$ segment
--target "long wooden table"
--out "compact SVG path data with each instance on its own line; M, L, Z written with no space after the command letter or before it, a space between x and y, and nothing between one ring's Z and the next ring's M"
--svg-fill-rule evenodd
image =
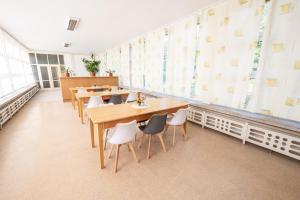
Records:
M137 109L132 107L133 103L129 103L117 105L111 105L111 106L87 109L87 114L90 121L90 129L91 141L92 147L95 147L94 138L94 126L96 126L98 130L99 150L99 159L100 169L103 169L105 167L104 162L104 154L103 133L105 129L111 128L115 126L116 124L129 122L135 120L139 121L143 121L149 119L153 114L164 113L168 113L168 114L176 112L179 108L187 108L188 106L187 102L178 101L173 99L167 98L160 98L154 99L147 99L146 103L149 107L142 109Z
M75 103L75 96L77 92L80 88L86 89L88 91L95 91L103 89L110 89L113 87L109 85L105 85L103 86L98 86L82 87L73 87L69 88L69 90L71 94L71 100L73 108L75 109L76 104Z
M98 96L102 97L103 100L108 100L113 95L121 95L122 99L126 100L127 96L129 95L129 91L125 90L119 90L115 91L110 91L96 92L92 92L76 93L75 97L77 100L78 106L78 114L81 120L81 123L83 123L83 106L84 102L85 102L92 96Z

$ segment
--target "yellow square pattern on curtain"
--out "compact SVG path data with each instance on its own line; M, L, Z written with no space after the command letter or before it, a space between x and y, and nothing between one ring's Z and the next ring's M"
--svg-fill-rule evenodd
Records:
M286 14L291 12L293 8L293 4L291 2L289 3L288 3L280 5L280 13L282 14Z
M300 70L300 60L296 60L294 64L294 69L299 70Z
M248 0L239 0L240 5L242 5L248 3Z
M278 83L277 79L271 78L267 79L266 82L267 86L271 87L275 87L279 84Z
M262 114L269 115L273 115L271 110L266 109L262 109L261 112Z
M215 15L215 13L214 9L209 9L207 12L208 17L209 16L211 16Z
M295 99L290 97L289 96L286 100L285 105L290 106L294 106L295 104Z
M284 44L282 43L274 43L273 45L272 43L272 48L273 52L282 52L284 49Z

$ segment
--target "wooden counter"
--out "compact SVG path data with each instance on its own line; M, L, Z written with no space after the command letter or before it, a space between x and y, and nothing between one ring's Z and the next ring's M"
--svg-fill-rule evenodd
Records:
M60 79L62 96L64 102L66 101L70 101L71 99L71 94L69 88L76 87L89 87L95 85L99 86L108 85L113 86L117 86L119 85L118 81L118 77L114 76L112 77L61 77Z

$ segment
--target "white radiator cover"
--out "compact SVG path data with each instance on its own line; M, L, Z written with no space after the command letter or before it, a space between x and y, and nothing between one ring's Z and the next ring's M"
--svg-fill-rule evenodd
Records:
M3 124L9 120L14 114L24 106L24 104L28 102L36 93L39 89L38 87L33 87L32 89L24 94L18 98L16 99L8 105L1 109L0 112L0 129L2 128Z
M216 113L206 111L199 108L190 107L188 113L187 119L192 122L199 124L203 127L207 127L218 131L237 138L242 140L243 143L248 142L252 143L257 145L288 156L298 160L300 160L300 137L294 136L283 132L279 132L253 124L249 124L247 121L239 120L225 116L221 116Z

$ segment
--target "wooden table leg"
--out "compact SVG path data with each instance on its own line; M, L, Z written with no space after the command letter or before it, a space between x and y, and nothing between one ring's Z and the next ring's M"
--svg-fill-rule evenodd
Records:
M77 102L78 115L80 118L80 103L78 99Z
M103 133L104 129L103 128L103 124L98 124L98 132L99 148L99 155L100 169L103 169L105 167L104 164L104 150L103 137Z
M73 90L71 93L71 97L73 109L75 109L75 94Z
M79 98L78 100L79 104L79 108L78 108L80 111L80 115L82 125L84 123L83 120L83 103L82 99Z
M91 140L92 148L96 147L95 146L94 139L94 125L92 121L93 120L89 120L90 122L90 126Z

